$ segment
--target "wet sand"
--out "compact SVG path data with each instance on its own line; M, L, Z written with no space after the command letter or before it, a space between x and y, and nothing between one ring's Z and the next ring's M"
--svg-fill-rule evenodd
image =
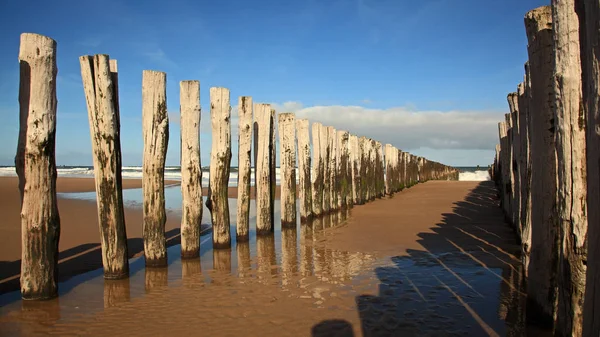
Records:
M97 221L97 207L95 202L64 198L59 195L58 205L61 222L61 235L59 243L59 257L60 261L59 280L64 281L75 275L90 271L102 267L100 251L100 239ZM18 188L18 177L0 177L0 213L3 217L0 221L0 294L19 289L20 260L21 256L20 199ZM130 257L137 256L143 253L142 228L142 212L140 207L125 207L125 217L128 239L128 248ZM83 178L57 177L57 193L72 193L95 192L95 179ZM179 244L180 213L168 212L166 227L169 246ZM123 179L123 189L130 189L142 188L142 179ZM230 187L228 192L230 198L237 198L237 187ZM164 185L180 185L180 181L166 180ZM280 191L278 186L275 198L279 198ZM203 194L207 195L208 189L204 187ZM254 187L251 187L251 195L254 196Z
M184 262L177 258L178 246L169 247L170 266L163 269L144 269L139 259L133 263L131 279L121 282L104 281L100 274L93 277L74 277L70 284L61 284L66 291L59 299L42 303L15 302L0 309L0 333L28 335L38 333L98 335L171 335L194 334L200 331L208 335L315 336L358 336L489 335L493 336L522 335L525 331L521 313L525 297L521 290L518 248L511 230L505 225L492 182L428 182L406 190L394 196L353 208L349 213L333 214L290 230L277 229L274 236L257 238L252 236L249 244L235 244L232 250L211 250L209 241L201 247L201 259Z

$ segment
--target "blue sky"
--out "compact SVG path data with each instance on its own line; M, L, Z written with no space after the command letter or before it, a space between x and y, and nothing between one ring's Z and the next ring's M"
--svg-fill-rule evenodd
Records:
M210 150L209 88L215 85L231 89L232 117L236 117L237 96L252 95L254 102L273 103L278 112L296 112L298 116L348 130L451 165L486 165L492 161L497 137L497 123L507 111L506 94L515 90L523 75L523 64L527 58L523 17L528 10L549 4L549 0L303 0L143 1L108 0L104 1L29 1L1 0L0 5L0 115L0 165L13 165L18 132L19 35L25 31L42 34L57 40L58 76L57 165L92 165L88 119L78 59L80 55L103 53L119 61L123 165L140 165L142 156L141 109L141 81L144 68L167 72L167 106L171 116L170 139L166 165L179 165L179 80L200 79L202 112L201 153L202 165L208 165ZM237 133L233 130L233 164L237 164Z

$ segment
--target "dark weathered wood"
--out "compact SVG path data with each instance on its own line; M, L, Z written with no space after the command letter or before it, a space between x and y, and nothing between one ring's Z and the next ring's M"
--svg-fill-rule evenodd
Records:
M164 171L169 134L169 123L166 102L166 73L156 71L144 70L142 84L142 119L144 143L142 191L143 195L143 233L146 267L167 267L167 256L165 230L166 219L164 189Z
M295 115L292 113L283 113L278 115L279 140L280 156L280 181L281 221L281 226L296 228L297 221L296 216L296 145L296 128Z
M321 132L320 137L321 155L323 162L323 201L322 206L323 214L327 214L330 210L331 202L331 146L329 135L333 129L332 127L324 126L320 130Z
M588 222L586 290L584 302L583 323L582 333L584 337L596 337L600 335L600 204L600 109L598 98L600 91L600 33L597 26L600 21L600 2L591 0L577 0L576 9L580 22L580 44L582 67L582 93L584 105L586 111L587 129L586 134L587 168L587 188Z
M58 288L58 247L60 232L60 221L57 204L56 185L55 143L57 107L56 88L56 43L53 39L37 34L25 33L21 35L19 52L20 80L19 94L20 116L19 141L15 160L21 195L21 237L22 243L21 266L21 295L24 300L42 300L56 297Z
M213 241L213 249L230 248L231 244L230 229L230 219L228 197L228 184L230 175L231 151L231 118L230 93L228 89L219 87L210 87L210 109L212 132L212 140L211 157L209 179L210 179L212 212L211 210Z
M585 291L586 263L587 213L586 152L585 139L586 121L582 98L581 67L579 37L579 20L575 11L575 0L552 0L553 33L555 45L554 84L555 101L553 105L556 130L555 138L556 142L557 168L557 207L560 241L558 275L558 304L555 323L555 336L578 336L582 335L583 305Z
M270 111L270 127L269 132L270 136L269 151L270 185L270 200L271 224L270 229L272 234L274 232L275 224L275 215L274 210L276 190L277 185L276 180L277 173L276 172L276 134L277 124L276 113L275 109L271 108Z
M552 325L555 312L556 298L558 246L558 239L556 209L556 175L555 124L552 106L553 88L553 71L554 55L552 29L552 18L550 6L543 6L528 12L525 18L525 25L527 33L531 80L531 99L529 127L531 146L532 171L531 186L531 252L528 270L527 294L528 298L527 312L529 321L548 326Z
M200 95L200 85L199 81L180 81L180 121L181 133L180 137L181 141L181 180L182 202L181 237L181 254L182 258L195 258L199 257L200 237L200 229L203 209L202 190L202 176L200 154L200 146L199 137L201 116Z
M321 139L322 134L321 130L325 127L320 123L313 123L312 128L313 155L312 166L312 174L311 178L312 186L312 190L313 214L316 216L321 216L323 212L323 190L324 168L323 156L321 142L325 140Z
M238 190L236 228L236 242L244 242L249 240L250 191L251 167L252 125L253 125L252 102L252 97L243 96L239 98L238 105L239 132L238 141Z
M311 170L311 153L310 146L309 121L306 119L298 119L296 122L296 127L298 147L298 169L299 175L298 196L300 200L300 210L301 222L303 222L311 217L313 213L312 206Z
M104 278L109 279L118 279L128 277L129 272L127 254L127 240L122 193L120 130L117 83L117 75L116 62L113 62L113 70L108 55L80 56L80 62L83 85L86 99L92 147L95 181L96 198L98 211L98 223L100 231L104 272Z

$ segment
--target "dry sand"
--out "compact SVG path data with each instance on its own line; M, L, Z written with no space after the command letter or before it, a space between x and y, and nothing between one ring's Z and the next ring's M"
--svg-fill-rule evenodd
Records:
M524 332L521 317L524 295L520 289L519 249L511 230L505 225L492 182L428 182L406 190L394 196L353 208L348 219L339 226L334 226L336 215L316 220L309 226L281 233L281 246L275 245L273 239L259 238L255 250L239 244L231 250L210 251L199 260L175 262L166 269L145 269L123 282L88 281L55 301L19 306L1 311L0 324L8 332L25 334L38 333L98 335L186 335L199 333L223 336L251 335L262 336L327 336L520 335ZM298 237L301 245L294 245Z

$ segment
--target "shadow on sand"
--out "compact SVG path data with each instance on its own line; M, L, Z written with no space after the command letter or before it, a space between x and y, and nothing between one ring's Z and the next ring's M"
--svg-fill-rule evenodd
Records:
M455 202L452 213L443 214L443 221L432 229L434 233L419 233L422 250L407 250L405 255L392 257L392 266L376 268L375 272L380 282L378 296L366 295L357 296L356 302L361 322L361 331L364 336L522 336L528 332L524 322L524 309L526 297L523 289L521 273L520 250L513 231L504 221L493 182L481 182L463 201ZM313 336L353 336L350 334L316 334L314 330L333 324L326 321L314 326Z
M102 264L101 245L98 243L88 243L63 251L59 253L59 274L58 281L63 282L68 280L75 276L104 268ZM19 278L20 274L21 260L14 261L0 261L0 295L15 291L19 291L20 287L20 282ZM129 259L143 255L144 247L142 238L131 238L127 240ZM176 228L166 232L167 243L167 247L169 247L180 244L180 229ZM203 231L202 236L205 235L211 231ZM205 230L208 226L203 225L203 230ZM65 289L60 289L61 294ZM96 274L91 276L97 276Z

